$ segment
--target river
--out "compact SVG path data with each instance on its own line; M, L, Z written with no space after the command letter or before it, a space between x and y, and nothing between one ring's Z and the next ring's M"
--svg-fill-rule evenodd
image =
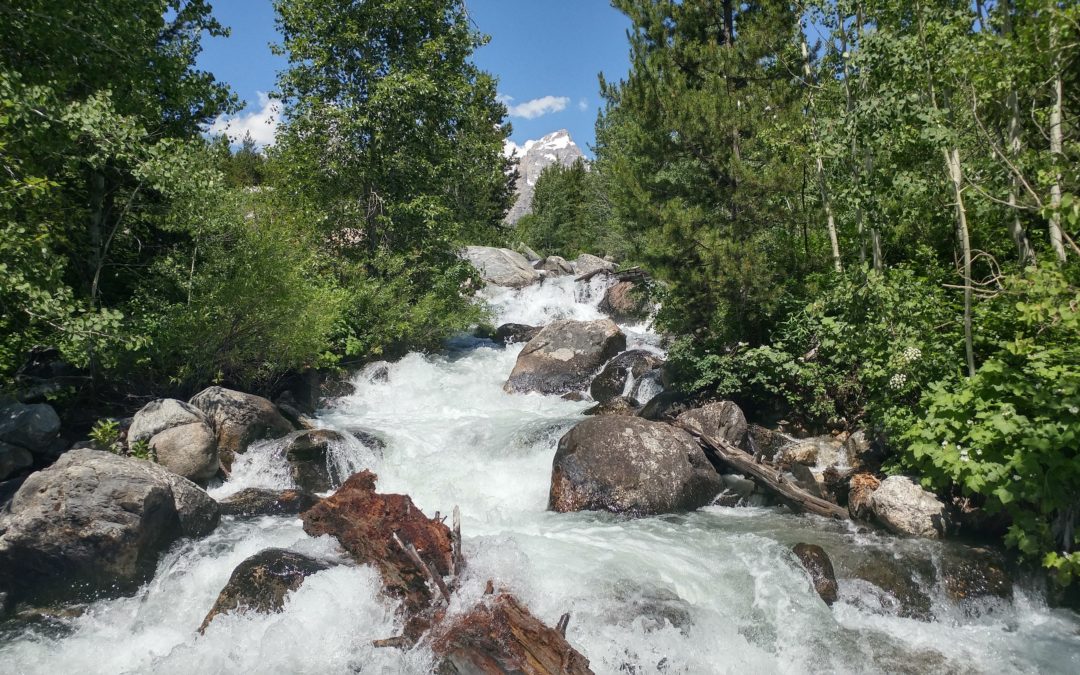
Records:
M501 389L522 346L498 347L485 340L459 338L438 355L411 354L389 366L384 378L369 370L355 375L356 393L319 412L320 423L331 428L360 427L384 440L385 448L353 443L336 449L333 460L340 474L371 467L379 476L379 491L407 493L428 515L461 507L467 573L451 610L464 608L479 598L488 579L520 596L537 616L552 626L564 611L572 614L567 637L599 673L1080 672L1080 621L1074 613L1048 608L1040 593L1018 582L1012 600L952 601L933 573L955 544L896 538L860 527L763 507L708 507L693 513L628 520L598 513L558 514L546 511L551 462L558 439L590 404L552 396L507 394ZM98 601L79 616L10 629L0 636L0 671L16 673L424 673L432 667L426 650L373 649L371 640L399 635L393 604L381 594L378 575L370 568L344 565L314 575L290 596L282 614L222 615L200 636L196 630L236 564L265 547L285 547L324 557L342 559L333 539L307 537L296 517L227 518L210 537L178 544L161 560L155 577L133 597ZM485 289L499 322L542 323L558 318L596 319L604 280L579 285L567 277L521 290ZM881 590L846 573L876 561L890 561L928 596L931 621L902 617ZM238 459L231 480L210 490L218 498L248 486L289 487L289 477L278 445L267 441ZM817 597L789 549L800 540L821 545L832 555L840 580L840 600L830 609ZM630 345L657 350L657 339L646 326L627 326Z

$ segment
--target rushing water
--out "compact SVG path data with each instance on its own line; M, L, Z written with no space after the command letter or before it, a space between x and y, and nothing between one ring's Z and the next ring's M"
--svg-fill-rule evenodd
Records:
M918 582L928 595L933 622L899 616L879 589L846 573L875 560L899 561L899 570L937 566L952 544L894 538L776 508L708 508L689 514L628 520L597 513L557 514L546 511L551 462L557 441L588 405L550 396L505 394L501 388L521 347L499 348L486 341L462 338L441 355L412 354L390 366L386 379L357 374L357 392L319 415L325 427L363 428L386 442L384 450L351 442L332 453L338 474L371 467L380 477L380 491L408 493L428 515L460 506L468 569L452 611L474 603L489 578L516 593L549 625L567 610L572 616L567 636L599 673L1010 672L1080 672L1080 623L1072 612L1048 609L1038 593L1017 585L1014 600L951 603L938 583ZM399 634L393 604L380 594L377 574L368 567L340 566L314 575L288 599L283 614L223 615L201 637L196 630L236 564L265 547L286 547L324 557L342 556L332 538L308 538L295 517L228 519L208 538L180 543L162 559L155 578L134 597L94 602L82 616L37 623L0 636L0 671L35 673L232 673L422 673L430 670L430 653L373 648L370 641ZM484 292L501 322L542 323L561 318L594 319L604 281L578 285L566 278L518 291L488 289ZM278 445L271 442L251 448L237 463L231 480L211 492L219 498L248 486L287 487L290 481ZM798 541L819 543L834 557L842 598L830 609L819 600L789 550ZM645 325L626 327L631 345L657 350L658 341Z

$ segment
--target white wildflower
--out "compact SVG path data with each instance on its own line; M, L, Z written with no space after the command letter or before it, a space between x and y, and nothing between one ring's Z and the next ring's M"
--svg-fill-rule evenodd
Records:
M1013 477L1013 481L1015 482L1019 482L1021 479L1020 475L1016 474L1014 474Z
M1069 412L1073 414L1075 414L1080 413L1080 407L1074 406L1070 406L1069 408Z
M906 384L907 378L906 374L902 373L895 373L890 379L889 384L891 388L897 390L902 388Z
M903 360L907 363L911 363L917 361L921 358L922 354L921 350L917 347L912 346L907 348L903 351L902 356Z

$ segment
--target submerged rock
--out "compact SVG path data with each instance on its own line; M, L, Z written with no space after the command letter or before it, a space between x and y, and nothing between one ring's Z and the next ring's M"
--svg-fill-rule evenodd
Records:
M299 490L288 490L280 491L257 488L248 488L223 499L220 503L221 515L248 517L271 515L297 515L318 503L320 498L310 492Z
M651 307L649 300L642 287L631 281L619 281L607 289L599 306L600 310L618 322L641 321L648 317Z
M930 538L941 538L946 531L946 507L936 496L920 487L910 478L903 476L890 476L883 481L870 497L871 510L878 521L895 533Z
M647 372L661 365L663 361L659 356L644 350L631 350L621 354L610 360L593 380L590 386L590 396L599 403L605 403L616 397L624 394L629 379L638 380Z
M1001 555L988 549L967 547L948 548L943 555L940 566L941 583L949 599L957 603L972 599L983 597L995 597L1011 601L1013 594L1013 582L1005 570L1006 564Z
M493 336L493 341L500 344L509 344L514 343L527 342L534 338L542 329L542 327L536 327L523 324L511 323L499 325Z
M637 400L626 396L618 396L603 403L599 403L585 410L582 414L588 416L600 416L604 415L619 416L637 416L640 406Z
M720 401L706 404L705 406L687 411L678 415L677 422L681 425L697 433L702 433L725 440L740 449L745 449L747 444L746 439L748 427L745 417L739 406L730 401Z
M243 561L235 569L199 628L201 634L218 615L233 612L255 612L267 614L282 611L286 596L299 588L307 577L331 567L329 563L290 550L272 548L260 552Z
M326 429L316 429L295 432L286 438L284 448L285 456L290 466L290 473L296 485L302 490L310 492L325 492L331 490L338 482L338 478L331 469L330 453L332 446L345 443L345 438L338 432Z
M503 593L485 598L468 612L454 618L439 628L432 642L432 649L438 661L436 672L442 675L497 675L511 673L530 675L582 675L591 674L588 660L571 646L559 630L545 625L531 614L526 607L510 594Z
M600 416L587 419L576 425L561 439L554 459L548 509L561 512L589 510L600 510L637 515L644 515L692 510L708 504L721 489L722 482L696 441L688 433L665 424L651 422L637 417Z
M928 561L908 558L901 559L888 551L871 548L863 549L850 572L852 577L867 582L880 591L875 601L878 606L869 608L905 618L929 621L933 619L931 598L929 591L934 579L933 568Z
M213 386L195 395L189 402L204 413L208 422L216 435L221 463L226 469L230 469L234 454L244 452L250 444L258 440L284 436L294 430L292 424L284 418L273 403L262 397Z
M44 600L92 595L99 592L129 592L152 575L160 552L182 536L203 536L216 527L219 517L218 504L196 485L152 463L97 450L82 449L66 452L54 465L27 478L12 499L7 512L0 516L0 590L19 600Z
M531 284L540 279L540 273L534 269L523 255L509 249L480 246L468 246L464 252L464 257L479 271L486 282L494 285L515 288L520 288Z
M302 514L305 531L312 536L333 535L347 552L359 563L372 565L378 569L388 594L401 599L407 614L416 614L431 608L432 592L427 583L428 575L416 565L394 540L395 535L406 545L414 545L421 559L439 575L449 575L453 566L453 555L450 529L439 520L426 517L407 495L381 494L375 492L377 476L368 470L351 476L334 494Z
M822 547L816 545L804 543L798 543L793 548L793 552L810 576L814 589L826 604L830 606L838 599L838 586L831 560Z
M626 346L626 337L614 322L605 319L594 321L563 320L554 322L543 328L523 349L504 388L510 393L533 392L560 394L585 388L596 370Z

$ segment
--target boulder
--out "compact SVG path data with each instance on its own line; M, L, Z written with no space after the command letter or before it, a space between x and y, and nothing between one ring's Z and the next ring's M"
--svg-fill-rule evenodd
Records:
M3 481L19 472L32 466L35 461L28 449L2 442L0 442L0 481Z
M438 575L450 575L454 564L450 530L441 520L427 518L407 495L381 494L375 492L377 476L368 470L352 476L331 496L324 499L301 515L305 530L310 536L333 535L347 552L360 564L370 564L379 570L386 590L391 595L400 599L407 614L417 615L430 608L433 597L426 572L416 565L394 539L395 535L406 545L414 545L420 557Z
M847 465L847 454L842 439L828 435L801 439L785 447L780 456L781 466L785 467L797 463L812 466L822 467Z
M645 515L692 510L708 504L722 488L721 480L696 441L688 433L670 426L634 417L601 416L589 418L579 423L563 436L554 457L548 509L561 512L588 510L600 510L637 515Z
M257 488L247 488L220 501L221 515L248 517L271 515L297 515L317 504L320 499L312 493L300 490L291 490L279 491Z
M625 348L627 339L615 323L607 319L593 321L560 320L547 325L524 347L504 388L508 392L538 392L548 394L559 394L583 389L588 385L593 374L607 361Z
M594 255L588 254L581 254L573 261L573 265L578 276L600 271L607 272L614 272L617 268L616 264Z
M892 615L924 621L933 620L932 602L928 589L932 586L934 577L933 565L925 558L899 557L892 550L867 547L862 547L854 565L849 571L851 577L867 582L878 589L878 607L868 607L872 610L882 610Z
M282 611L286 596L299 588L307 577L331 567L329 563L290 550L272 548L260 552L243 561L235 569L199 628L201 634L218 615L233 612L255 612L267 614Z
M779 454L783 447L791 443L792 439L781 432L751 423L748 427L747 442L747 450L753 454L760 455L765 459L770 461Z
M135 415L127 432L127 441L129 448L139 442L149 442L152 437L171 428L192 424L205 423L206 418L202 411L188 403L174 399L157 399L146 404Z
M211 428L203 420L193 423L172 427L154 435L149 443L158 463L170 471L204 487L220 470L219 458L216 438Z
M600 403L605 403L616 397L625 394L627 382L632 379L636 381L649 371L660 366L664 361L658 356L645 350L631 350L618 355L606 364L603 369L593 380L590 386L590 393L593 399Z
M486 282L494 285L515 288L527 286L539 280L540 274L531 266L526 258L519 253L508 249L482 246L470 246L465 249L464 256L480 273Z
M747 445L746 439L748 427L745 417L739 406L730 401L710 402L702 407L689 410L678 415L677 422L682 426L687 428L696 433L708 435L725 440L740 449L746 449Z
M844 443L844 449L848 465L855 468L870 467L875 468L880 466L883 456L881 445L873 441L864 430L857 430L848 436Z
M804 543L798 543L793 547L793 551L801 564L809 574L815 590L825 603L830 606L838 599L838 586L831 560L821 546Z
M33 454L43 454L49 452L50 447L59 436L61 423L58 415L50 405L42 403L33 404L9 403L0 407L0 442L23 448Z
M548 627L536 618L513 595L502 593L485 597L472 609L449 620L439 627L432 641L432 648L438 663L435 671L441 675L498 675L509 673L528 675L591 675L588 660L567 642L561 629Z
M189 402L203 412L216 435L221 463L228 470L231 466L233 455L245 451L252 442L268 438L278 438L293 431L293 427L270 401L262 397L213 386L195 395Z
M599 403L584 411L582 414L588 416L599 416L603 415L622 416L627 416L631 417L636 416L640 407L637 400L626 396L619 396L603 403Z
M619 281L607 289L599 306L600 310L618 322L641 321L648 317L651 308L651 304L642 287L632 281Z
M296 485L302 490L310 492L325 492L331 490L340 480L331 470L330 452L333 446L345 443L345 439L339 432L326 429L316 429L295 432L286 438L284 448L285 456L290 466L290 473Z
M929 538L940 538L946 531L946 507L936 496L922 488L910 478L903 476L890 476L883 481L870 497L871 509L876 519L894 533Z
M548 256L534 263L534 269L545 272L552 276L556 276L569 275L574 273L574 268L571 263L559 256Z
M695 407L691 398L684 393L676 390L668 390L658 394L648 401L639 412L639 416L647 420L656 421L673 421L681 414Z
M963 546L948 547L941 556L940 565L941 582L948 598L957 603L982 597L994 597L1006 600L1013 599L1013 583L1006 570L1006 562L1000 554L988 549Z
M534 338L542 329L542 327L534 327L523 324L507 323L499 326L494 333L493 339L496 343L503 344L528 342Z
M219 517L218 504L196 485L150 462L95 450L83 449L67 451L53 466L29 476L15 494L0 521L0 592L7 592L19 600L45 600L92 595L99 592L131 591L153 574L159 554L181 536L203 536L216 527Z

